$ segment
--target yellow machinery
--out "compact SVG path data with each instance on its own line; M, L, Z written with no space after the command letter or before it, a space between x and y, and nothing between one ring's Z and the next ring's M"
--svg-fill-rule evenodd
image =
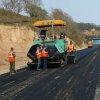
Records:
M93 46L93 41L92 40L88 40L87 45L88 43L88 48L92 48Z

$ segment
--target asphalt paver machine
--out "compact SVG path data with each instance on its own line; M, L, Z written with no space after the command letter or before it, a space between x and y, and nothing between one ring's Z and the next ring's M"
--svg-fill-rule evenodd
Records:
M46 46L47 48L47 50L49 54L48 61L47 59L48 63L48 66L64 66L66 63L66 59L67 45L67 41L65 41L65 33L61 33L59 36L61 37L58 39L56 38L54 32L54 26L65 26L66 24L64 21L60 20L45 20L41 21L38 21L34 22L33 26L38 28L41 29L39 33L38 34L38 39L35 39L33 44L30 48L27 54L27 55L32 61L33 62L28 62L28 64L27 64L29 68L33 68L37 66L37 62L36 51L37 47L42 46ZM48 31L44 28L46 27L51 27L52 33L52 37L49 37L49 39L46 37L48 37L46 32ZM42 39L41 40L42 36L45 36L45 40L43 42Z

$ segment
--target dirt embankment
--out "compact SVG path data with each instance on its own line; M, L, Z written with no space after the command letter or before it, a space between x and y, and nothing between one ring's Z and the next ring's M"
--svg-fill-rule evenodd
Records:
M34 32L28 27L24 26L20 26L16 25L14 26L0 25L0 71L3 67L3 69L8 67L9 69L8 57L8 53L11 47L13 47L15 49L16 55L16 66L24 65L26 64L28 60L27 56L27 52L32 44L33 43L33 39L32 38L34 34Z
M33 43L33 38L34 34L33 29L32 31L29 27L16 25L11 26L9 25L10 26L4 25L0 25L0 74L4 70L9 70L8 54L9 51L11 47L13 47L16 53L16 68L21 68L21 66L26 65L28 60L29 60L31 59L27 58L27 53L30 47ZM68 43L71 40L67 38ZM80 47L76 46L77 49L80 49ZM81 47L83 48L86 46L84 45ZM36 32L35 35L36 37Z

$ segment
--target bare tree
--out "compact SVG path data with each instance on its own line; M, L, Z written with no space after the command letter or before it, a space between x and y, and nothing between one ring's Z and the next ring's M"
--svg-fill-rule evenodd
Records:
M22 0L23 2L24 9L28 14L29 12L28 13L29 9L31 9L32 6L35 5L39 7L42 5L42 0Z
M28 11L31 7L33 4L40 7L42 4L42 0L1 0L1 7L5 9L13 12L18 13L22 12L24 10L26 13L30 13Z
M23 7L23 5L22 0L1 0L2 4L2 6L4 9L9 10L16 13L20 13L22 11Z

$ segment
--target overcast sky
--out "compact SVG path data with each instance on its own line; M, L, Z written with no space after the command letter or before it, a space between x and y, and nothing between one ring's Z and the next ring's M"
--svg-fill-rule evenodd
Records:
M98 25L100 25L100 0L41 0L43 1L43 5L45 9L49 12L50 12L52 8L57 8L61 9L65 12L69 14L73 19L74 21L79 22L94 23Z

